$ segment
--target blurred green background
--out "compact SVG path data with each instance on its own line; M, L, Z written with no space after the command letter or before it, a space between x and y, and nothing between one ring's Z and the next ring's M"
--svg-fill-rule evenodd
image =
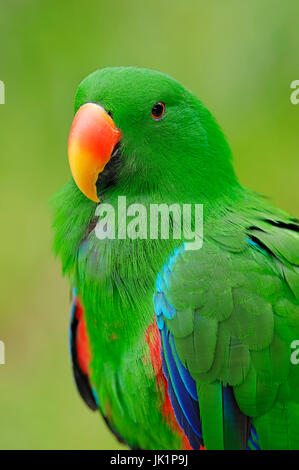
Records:
M6 365L0 365L0 448L43 449L116 449L121 447L106 429L100 417L88 410L78 394L73 383L68 352L69 287L61 275L59 262L54 260L51 250L51 216L48 202L51 196L70 176L67 161L67 139L73 113L73 100L77 85L90 71L110 65L134 65L152 68L169 73L194 91L214 114L227 135L235 156L236 171L244 185L268 195L279 206L298 216L298 181L299 107L290 103L290 82L299 78L299 1L253 0L202 1L198 0L93 0L42 0L0 0L0 78L6 85L6 104L0 106L0 146L1 168L0 200L1 210L1 297L0 338L6 345Z

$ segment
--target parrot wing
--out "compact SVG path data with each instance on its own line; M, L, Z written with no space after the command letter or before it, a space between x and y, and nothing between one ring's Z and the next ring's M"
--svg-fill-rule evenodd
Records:
M179 422L191 443L202 438L206 449L248 449L268 448L299 449L299 438L296 430L299 420L299 367L291 363L291 342L299 338L299 258L298 254L299 226L295 220L284 218L280 221L266 213L256 215L247 228L236 230L237 222L231 219L222 224L225 229L215 231L213 236L205 237L202 249L195 251L188 251L181 247L168 259L157 279L154 303L157 321L161 336L164 373L167 377L173 406Z

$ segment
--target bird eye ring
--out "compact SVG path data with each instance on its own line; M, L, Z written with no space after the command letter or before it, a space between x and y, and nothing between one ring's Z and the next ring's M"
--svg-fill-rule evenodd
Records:
M164 118L165 114L165 104L162 102L157 102L152 108L151 113L151 117L156 121L158 121Z

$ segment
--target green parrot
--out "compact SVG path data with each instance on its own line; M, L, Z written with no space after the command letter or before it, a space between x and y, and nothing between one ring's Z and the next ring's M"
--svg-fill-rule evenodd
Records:
M299 307L299 221L273 206L260 196L241 186L233 170L231 151L225 137L211 114L195 95L169 76L159 72L131 67L116 67L96 71L82 81L75 97L75 115L69 136L68 151L72 179L54 196L54 250L61 258L63 271L69 278L73 293L70 333L70 347L75 380L81 396L92 410L99 410L110 429L120 441L135 449L299 449ZM153 208L169 208L169 236L149 236L149 227L142 222L143 211L150 215ZM177 222L174 208L203 207L200 232L195 210L188 213L191 230L201 241L195 250L189 247L190 235L170 236L187 222L186 215ZM122 228L130 215L135 235L130 237ZM129 210L119 209L124 197ZM115 226L120 232L114 236Z

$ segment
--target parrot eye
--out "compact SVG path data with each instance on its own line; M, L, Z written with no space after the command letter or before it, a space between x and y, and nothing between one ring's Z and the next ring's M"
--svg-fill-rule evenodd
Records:
M157 121L162 120L165 114L165 104L162 102L157 102L152 108L151 113L151 117L155 120Z

